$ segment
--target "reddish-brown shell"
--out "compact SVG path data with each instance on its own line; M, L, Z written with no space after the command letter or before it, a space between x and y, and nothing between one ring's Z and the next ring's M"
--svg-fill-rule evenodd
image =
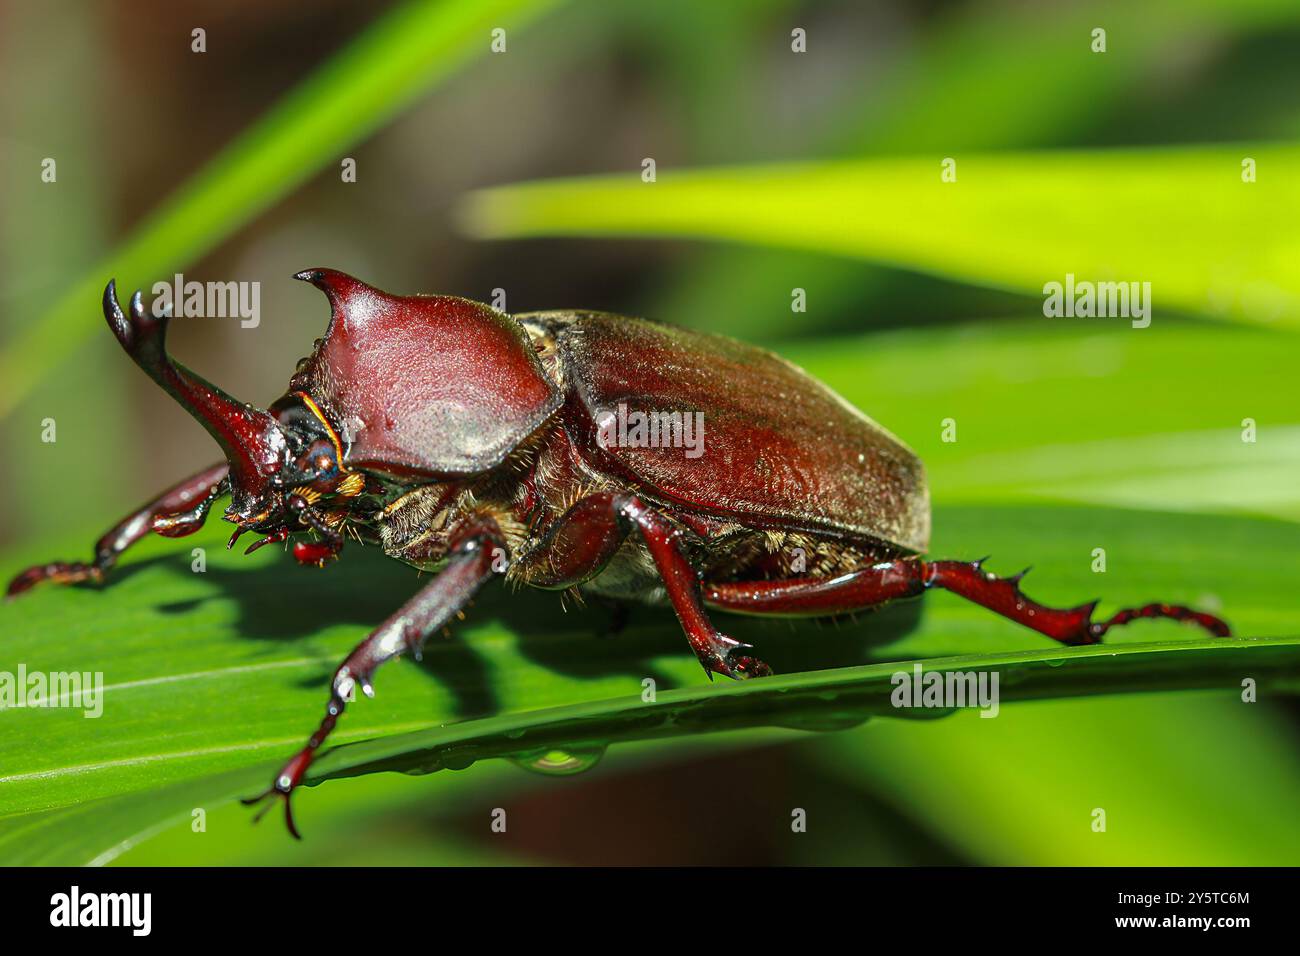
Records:
M612 472L628 475L662 499L697 510L771 527L820 529L882 541L910 552L924 552L929 538L929 499L923 466L915 454L898 439L799 368L766 351L728 339L641 320L596 313L580 313L566 323L557 321L557 347L566 380L585 412L591 432L588 453ZM598 415L616 413L620 404L628 411L703 413L703 454L689 459L682 448L627 447L609 442L602 450L595 441Z
M513 319L482 304L451 296L393 296L335 270L311 269L295 276L324 290L333 310L326 335L297 369L289 389L308 393L342 432L347 464L396 475L452 476L479 473L498 465L557 409L563 397L546 375L524 329Z

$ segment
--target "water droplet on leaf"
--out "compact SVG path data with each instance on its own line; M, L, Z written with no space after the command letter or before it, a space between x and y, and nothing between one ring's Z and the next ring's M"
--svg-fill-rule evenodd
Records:
M513 763L528 770L547 775L571 775L583 772L595 766L604 755L607 748L603 744L591 747L541 750L519 755L510 759Z

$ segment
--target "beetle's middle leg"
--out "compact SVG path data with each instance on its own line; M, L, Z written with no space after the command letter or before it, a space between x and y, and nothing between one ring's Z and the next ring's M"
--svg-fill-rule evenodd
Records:
M512 576L532 586L549 589L566 589L594 578L613 557L628 534L637 528L646 544L693 651L708 674L719 673L735 679L771 675L771 668L759 659L742 653L750 648L717 630L707 617L702 598L699 575L680 545L681 530L634 495L600 492L580 499L550 525L538 546L522 556L511 569Z
M1183 606L1158 603L1120 610L1104 621L1091 620L1097 601L1066 609L1051 608L1034 602L1020 591L1019 582L1024 573L1004 579L982 569L982 562L936 561L905 559L881 563L830 579L807 578L771 581L730 582L705 585L704 600L711 606L740 613L783 616L831 616L878 607L897 599L916 597L932 587L946 589L1066 645L1098 644L1109 629L1140 618L1169 618L1199 625L1219 637L1231 636L1229 626L1219 618Z
M495 548L505 548L505 539L495 521L476 514L449 531L448 564L438 575L359 644L338 667L333 677L326 715L305 746L276 775L268 791L242 802L249 805L276 796L283 797L288 828L295 837L300 837L292 819L289 800L318 751L336 725L356 687L369 697L374 695L371 680L377 667L409 650L418 658L426 638L443 626L465 606L477 591L494 573Z

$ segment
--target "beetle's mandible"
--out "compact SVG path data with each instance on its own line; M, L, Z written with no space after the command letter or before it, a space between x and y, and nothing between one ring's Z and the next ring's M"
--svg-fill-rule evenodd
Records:
M230 495L225 520L259 537L247 550L291 538L296 560L320 567L339 556L346 534L436 576L356 647L335 671L325 719L259 799L280 797L295 837L289 798L357 688L371 696L374 670L440 631L496 573L542 589L577 589L619 601L670 602L705 673L745 679L771 673L750 647L714 628L711 609L757 615L820 617L851 613L942 587L1066 645L1097 643L1110 628L1141 617L1178 618L1227 637L1224 621L1186 607L1155 602L1093 622L1094 602L1063 610L1036 604L1019 590L1019 577L997 578L974 561L928 560L929 499L923 466L907 446L803 371L770 353L729 339L605 313L558 311L509 316L469 300L447 296L392 296L335 270L310 269L295 276L322 289L333 311L326 334L298 365L285 395L265 411L239 402L169 358L164 344L168 318L145 311L138 291L124 312L110 281L102 303L109 326L128 355L207 429L227 458L165 491L102 536L89 563L50 563L23 571L7 587L11 597L42 581L102 581L126 547L152 532L175 538L198 531L216 500ZM703 421L703 454L690 455L680 442L620 440L607 417L631 410L664 425Z

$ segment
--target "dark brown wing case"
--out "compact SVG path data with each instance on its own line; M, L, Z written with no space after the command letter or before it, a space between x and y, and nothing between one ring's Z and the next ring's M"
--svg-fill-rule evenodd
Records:
M594 433L598 415L616 412L620 403L629 411L703 413L704 451L699 459L688 459L681 448L607 446L602 453L664 499L708 512L763 519L774 525L820 528L880 540L916 553L927 549L929 532L929 499L922 463L902 442L799 368L766 351L728 339L646 321L596 313L581 313L559 331L557 344L567 379L588 413Z
M335 270L312 269L296 275L324 290L333 313L325 336L294 374L289 390L307 392L341 430L349 465L399 475L452 476L479 473L494 467L559 407L562 396L545 374L525 331L515 320L481 304L451 296L392 296Z

